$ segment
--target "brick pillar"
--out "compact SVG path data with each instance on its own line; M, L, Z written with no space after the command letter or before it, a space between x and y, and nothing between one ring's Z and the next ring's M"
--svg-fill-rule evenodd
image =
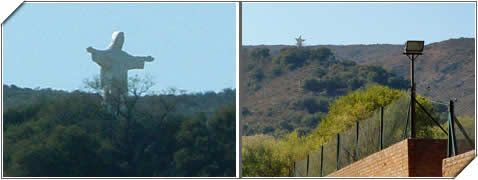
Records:
M442 177L442 162L447 156L447 141L443 139L408 139L409 173L409 177Z

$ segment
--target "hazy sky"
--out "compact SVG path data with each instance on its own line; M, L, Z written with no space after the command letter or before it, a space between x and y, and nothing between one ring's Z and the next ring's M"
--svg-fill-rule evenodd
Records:
M350 44L403 44L407 39L416 40L423 40L427 43L438 42L452 38L467 37L475 37L475 3L470 3L243 3L243 45L278 44L295 44L295 37L302 35L306 45L329 44L343 45Z
M137 74L141 75L148 74L152 76L156 84L152 89L156 91L173 87L195 92L210 90L218 91L227 88L235 88L235 52L236 46L235 3L93 3L25 3L8 20L4 25L4 45L3 76L4 84L14 84L21 87L36 87L69 90L75 90L83 87L83 80L99 74L100 67L91 60L90 54L86 52L86 47L91 46L97 49L106 49L111 41L113 31L122 31L126 34L123 50L133 55L140 56L153 56L155 61L145 64L145 70L132 70L128 72L130 76Z

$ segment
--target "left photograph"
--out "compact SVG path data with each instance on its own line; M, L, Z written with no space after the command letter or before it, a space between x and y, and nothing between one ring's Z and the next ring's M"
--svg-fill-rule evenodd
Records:
M22 4L2 25L2 64L2 94L3 177L236 177L236 123L236 3L42 3L28 2Z

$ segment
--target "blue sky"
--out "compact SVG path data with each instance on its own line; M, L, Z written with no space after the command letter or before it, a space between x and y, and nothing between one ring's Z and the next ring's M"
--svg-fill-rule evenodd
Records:
M90 55L86 52L86 48L91 46L97 49L106 49L111 41L113 31L123 31L125 35L125 42L123 50L133 55L140 56L153 56L155 61L145 64L145 70L129 70L129 76L137 74L141 76L147 74L153 77L155 84L153 90L158 91L172 87L188 90L189 92L218 91L227 88L235 88L236 29L235 18L235 3L56 3L24 3L4 24L4 43L3 76L4 84L14 84L21 87L62 89L70 91L83 88L83 80L99 74L100 67L91 60Z
M256 45L265 44L269 45L282 44L290 45L295 44L295 37L302 35L306 45L329 44L341 45L354 44L403 44L407 39L414 40L425 40L425 44L446 40L451 38L468 37L475 37L475 3L470 3L243 3L243 45Z

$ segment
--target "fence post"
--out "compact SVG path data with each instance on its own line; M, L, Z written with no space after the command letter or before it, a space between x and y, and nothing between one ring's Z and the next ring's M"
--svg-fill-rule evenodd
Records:
M412 102L410 102L407 113L407 117L406 121L403 135L403 139L407 139L409 136L408 137L408 132L407 130L409 121L411 108L410 109L411 103Z
M340 135L338 132L337 137L337 144L336 159L336 170L339 170L340 168L339 162L340 158L339 154L340 152Z
M321 155L320 168L321 166L320 171L320 177L323 177L323 149L324 149L322 144L321 149Z
M379 132L380 136L380 150L384 149L383 148L383 124L384 126L383 117L383 107L380 107L380 134Z
M457 149L456 144L456 140L454 124L454 104L452 100L450 100L449 108L448 125L449 125L448 130L448 157L452 157L456 155Z
M357 161L359 160L359 121L356 121L356 143L355 158L356 156L355 161Z
M309 158L309 153L307 153L307 168L306 175L308 178L309 174L309 161L310 163Z
M294 160L293 165L293 169L292 173L290 173L291 178L292 177L296 176L296 163Z

